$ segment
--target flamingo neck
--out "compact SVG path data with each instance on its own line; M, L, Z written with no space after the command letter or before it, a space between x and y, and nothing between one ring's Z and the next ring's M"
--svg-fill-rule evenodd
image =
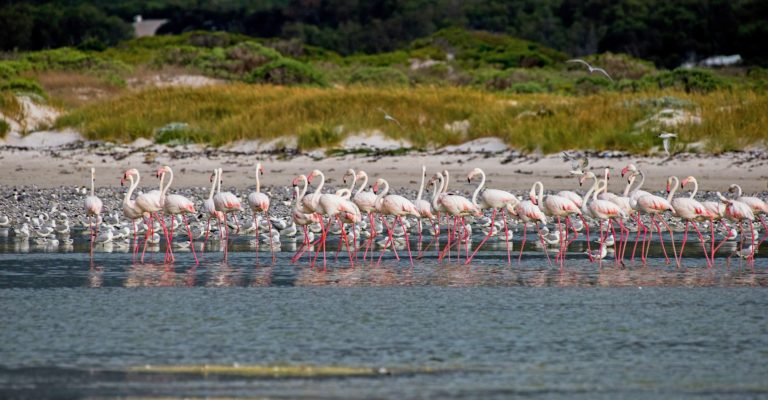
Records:
M354 192L356 185L357 179L356 175L352 169L352 181L349 188L350 196Z
M137 180L134 183L133 175L129 175L129 179L131 183L127 192L124 199L123 204L129 204L131 200L132 194L139 184L140 178L141 177L137 176Z
M593 202L596 197L596 195L593 196L593 192L594 194L597 188L598 182L598 180L596 176L592 179L594 179L592 186L584 197L585 201L582 202L582 211L584 214L587 210L587 204L590 197L593 197Z
M537 202L537 206L541 209L543 209L543 203L542 205L543 197L543 183L540 181L538 181L534 183L532 188L531 193L536 200Z
M630 197L634 197L634 196L644 184L645 177L643 172L641 171L637 172L640 176L640 180L638 184L631 192L631 193Z
M300 192L299 198L303 198L305 196L308 189L308 182L306 176L302 174L298 177L302 180L303 183L303 187Z
M173 173L171 169L168 170L169 177L168 181L165 186L161 192L161 197L165 197L165 196L171 185L173 180Z
M95 171L92 167L91 172L91 196L95 196Z
M626 186L623 192L623 197L628 197L631 187L634 182L636 178L635 179L634 175L629 178Z
M426 174L426 167L422 166L421 182L417 196L417 200L420 201L422 198L425 180Z
M668 202L671 202L677 189L679 185L679 181L677 177L673 176L669 178L674 182L672 186L672 188L669 193L667 199Z
M444 172L444 184L443 184L441 192L443 193L447 193L448 191L448 189L450 178L449 172L446 170Z
M312 203L314 204L318 204L321 193L322 188L324 185L325 178L323 173L321 172L319 173L320 181L320 182L315 191L312 198Z
M697 194L698 188L698 184L696 180L694 178L691 182L694 184L693 189L690 195L690 199L694 199L695 195Z
M389 185L387 181L382 179L382 184L383 188L378 194L376 199L376 203L379 203L387 194L389 190Z
M299 209L300 201L303 196L302 194L301 196L301 189L297 186L294 187L295 196L294 211L296 211Z
M217 190L216 188L216 193L219 194L221 193L221 178L222 170L223 169L220 168L216 169L216 175L215 179Z
M257 163L256 170L256 193L260 193L260 178L259 173L261 165L261 163Z
M483 188L485 184L486 180L486 178L485 173L481 170L480 169L481 179L480 183L473 193L472 202L476 207L479 207L479 204L477 202L477 198L480 192Z
M434 190L432 198L432 204L433 208L437 210L438 208L437 200L442 191L444 182L441 174L437 174L438 184L437 182L434 186Z
M368 180L368 174L363 171L361 171L362 179L362 183L357 191L354 195L356 196L362 192L365 188L367 186ZM356 179L356 175L355 177L352 179ZM353 189L354 187L354 182L353 184Z
M215 170L214 173L214 178L212 181L211 189L210 190L208 199L212 199L217 185L218 177L218 170Z
M742 197L742 188L737 184L732 185L736 188L735 198L737 199L741 197Z

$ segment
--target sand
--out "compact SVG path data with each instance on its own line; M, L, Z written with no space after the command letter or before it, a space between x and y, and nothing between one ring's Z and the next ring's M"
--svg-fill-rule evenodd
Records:
M540 156L522 156L511 150L505 149L492 140L481 146L457 146L448 151L442 150L396 156L373 156L350 155L318 159L322 152L314 152L313 156L246 152L244 147L235 147L228 151L196 146L164 147L143 142L138 146L72 142L73 137L57 138L65 147L48 147L56 141L40 132L33 142L38 145L27 147L0 146L0 162L5 172L0 177L0 187L37 185L42 188L65 186L84 186L89 184L89 167L97 167L96 186L117 186L124 170L137 167L143 176L141 187L154 187L157 183L153 173L159 165L171 165L175 172L174 187L204 187L208 185L210 173L214 167L223 167L225 186L240 189L255 185L254 166L258 160L265 164L264 185L289 185L293 177L301 173L308 174L314 167L324 171L329 185L341 184L341 177L347 168L363 169L373 177L384 177L395 187L418 189L420 166L425 164L429 173L447 169L452 173L451 190L470 191L476 183L467 184L466 175L473 167L484 168L488 177L487 186L522 193L530 188L533 182L541 180L548 190L578 189L578 180L568 175L569 167L558 155ZM680 179L693 174L698 180L702 191L726 191L730 183L738 183L748 192L764 191L768 186L768 154L760 152L710 156L682 154L670 160L654 157L591 157L591 165L601 172L605 166L612 169L611 191L620 192L626 182L619 177L620 169L631 162L647 173L645 190L664 190L667 176L676 174Z

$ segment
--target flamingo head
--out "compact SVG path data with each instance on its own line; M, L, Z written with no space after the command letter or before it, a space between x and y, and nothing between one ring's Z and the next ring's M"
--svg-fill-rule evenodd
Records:
M261 166L260 162L257 169L257 171L259 174L264 175L264 169L262 164Z
M532 190L529 195L530 200L534 205L538 205L537 199L535 195L535 192Z
M159 167L156 172L156 177L159 178L164 174L168 172L171 170L169 166L161 166L163 167Z
M671 187L672 177L669 177L667 181L666 188L667 193L669 193L671 191Z
M475 176L482 173L482 172L479 168L475 168L468 174L467 178L468 182L471 182L471 179Z
M686 184L690 182L695 181L695 179L693 176L689 176L687 177L681 181L681 187L685 187Z
M209 182L213 182L214 178L216 174L215 170L210 176L209 181Z
M347 178L348 176L352 176L356 178L357 180L357 176L354 170L350 168L350 169L347 170L343 176L343 183L347 184Z
M737 191L738 187L739 186L735 184L731 184L729 187L728 191L731 193L733 193Z
M621 176L624 177L627 173L629 169L629 166L625 166L621 171Z
M368 175L363 171L361 170L356 172L356 179L362 179Z
M375 193L378 193L379 187L381 185L383 185L383 179L379 178L374 184L372 187L372 191Z
M307 179L308 183L312 183L313 178L321 174L321 171L314 169L307 177Z

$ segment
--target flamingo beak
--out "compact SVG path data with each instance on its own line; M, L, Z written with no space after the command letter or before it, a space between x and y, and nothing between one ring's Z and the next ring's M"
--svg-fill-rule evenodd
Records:
M124 178L120 180L120 183L121 187L124 186L125 179Z
M374 184L372 187L372 191L375 193L377 193L378 189L378 184Z
M624 177L628 170L628 167L624 167L621 171L621 176Z

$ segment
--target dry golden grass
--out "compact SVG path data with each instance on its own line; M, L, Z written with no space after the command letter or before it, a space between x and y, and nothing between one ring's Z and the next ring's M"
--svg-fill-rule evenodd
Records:
M338 142L339 135L322 133L341 130L341 136L362 131L379 130L394 138L405 138L418 147L454 144L481 137L494 136L503 138L510 145L528 151L538 150L549 153L567 149L622 150L634 152L644 152L659 144L656 134L659 127L637 124L658 111L662 106L648 104L666 95L693 104L685 111L702 115L703 123L665 129L680 132L679 144L706 140L708 149L715 151L735 150L765 140L764 126L768 126L768 96L749 92L718 92L697 95L674 92L630 94L612 93L578 97L551 94L523 95L505 95L464 88L372 88L362 87L330 89L233 84L198 88L158 88L129 93L75 110L58 121L58 125L75 127L92 139L130 141L140 137L152 137L156 129L172 122L186 122L195 132L188 139L218 145L244 139L259 139L320 134L314 145ZM445 129L446 124L464 120L470 123L466 132ZM385 120L380 108L399 120L401 125Z
M50 100L60 106L67 108L75 108L94 103L116 96L125 91L121 86L110 83L103 78L92 75L70 71L47 70L34 73L30 76L38 81L46 91Z

